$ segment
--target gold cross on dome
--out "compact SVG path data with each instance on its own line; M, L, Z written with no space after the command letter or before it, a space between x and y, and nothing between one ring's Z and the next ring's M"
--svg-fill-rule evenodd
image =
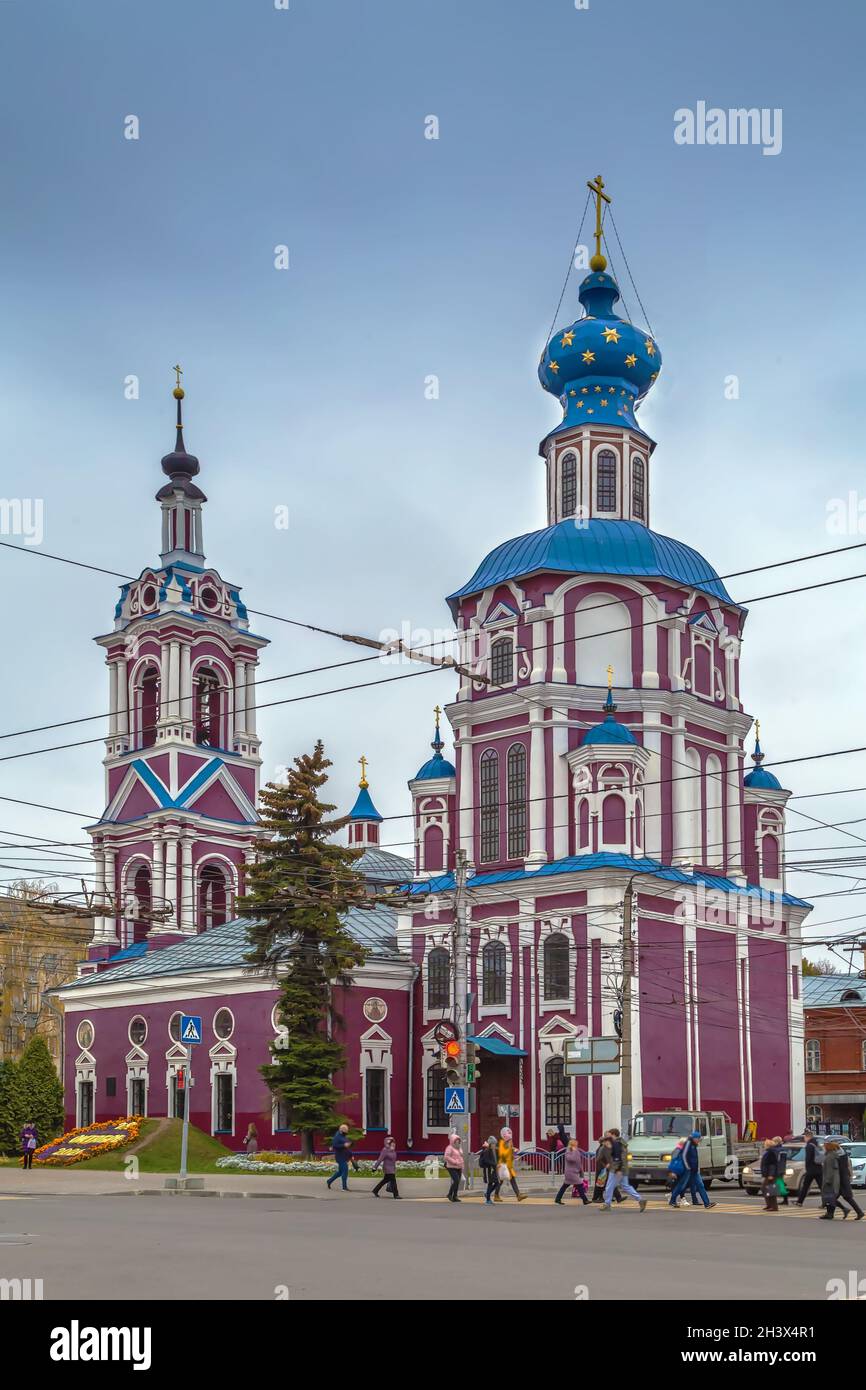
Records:
M440 723L440 718L442 711L438 704L434 708L435 722L435 726L438 733Z
M177 363L173 368L176 374L176 386L180 388L181 382L180 378L183 374L182 370Z
M368 782L366 776L366 769L369 762L363 754L358 760L361 767L361 779L359 785L361 789L366 789L368 786Z
M760 724L759 720L755 720L755 733L756 741L759 742L760 738Z
M595 196L596 204L596 223L594 235L596 244L595 253L590 263L591 269L601 271L605 269L607 262L601 251L602 229L602 201L610 205L611 199L603 190L605 186L600 173L595 180L587 182L587 186Z
M614 670L613 666L609 664L606 669L608 680L608 690L612 689Z

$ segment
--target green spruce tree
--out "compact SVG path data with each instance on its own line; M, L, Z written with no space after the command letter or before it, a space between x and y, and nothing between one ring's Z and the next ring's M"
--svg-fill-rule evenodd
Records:
M269 783L260 793L260 827L256 861L249 870L247 895L238 906L251 921L249 962L277 977L280 987L278 1014L287 1033L271 1046L273 1062L260 1069L274 1096L286 1105L290 1128L300 1134L303 1156L312 1156L316 1131L328 1131L343 1120L340 1107L348 1097L335 1086L331 1077L345 1066L345 1050L334 1038L333 988L350 984L353 970L367 957L364 949L348 932L340 919L350 908L370 904L363 877L353 866L359 852L336 844L332 837L346 826L348 818L330 819L335 807L318 799L330 765L319 740L312 753L296 757L284 784Z
M64 1122L63 1087L44 1039L37 1035L31 1038L24 1050L18 1064L18 1070L24 1106L26 1111L25 1120L31 1120L36 1124L40 1146L62 1131Z
M17 1062L10 1060L0 1062L0 1153L9 1154L20 1152L20 1131L27 1117L24 1113L25 1105Z

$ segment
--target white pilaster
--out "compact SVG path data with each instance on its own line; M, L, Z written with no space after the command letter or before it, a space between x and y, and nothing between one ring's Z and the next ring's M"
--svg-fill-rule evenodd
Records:
M178 922L180 930L190 933L194 933L196 929L192 863L192 839L184 836L181 841L181 892Z
M673 863L678 864L690 864L693 860L693 852L689 842L690 838L692 795L689 769L686 761L685 728L683 718L677 715L672 734L672 763L670 771L672 794L673 824Z
M727 771L725 792L727 821L727 872L729 877L743 877L742 848L742 812L740 787L742 783L741 768L741 758L736 751L729 751L727 757Z
M235 735L246 733L246 687L244 662L239 659L234 662L234 725Z
M543 712L538 705L531 705L529 711L530 730L529 829L529 853L525 862L527 867L535 867L547 862L546 841L546 790Z
M250 735L256 735L256 701L255 680L256 668L254 663L248 661L245 665L245 699L247 731Z

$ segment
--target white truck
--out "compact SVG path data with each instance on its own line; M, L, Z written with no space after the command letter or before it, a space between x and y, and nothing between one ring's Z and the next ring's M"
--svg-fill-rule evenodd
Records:
M757 1159L760 1147L756 1141L738 1141L735 1125L725 1111L670 1109L637 1112L630 1126L628 1149L630 1179L636 1185L647 1183L667 1185L673 1182L668 1167L677 1144L696 1130L702 1135L699 1150L701 1175L708 1189L717 1178L741 1183L742 1166Z

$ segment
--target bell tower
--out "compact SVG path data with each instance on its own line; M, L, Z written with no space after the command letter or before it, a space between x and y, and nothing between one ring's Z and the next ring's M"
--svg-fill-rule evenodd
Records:
M186 451L183 434L181 368L175 367L176 439L174 450L161 460L168 480L156 495L162 513L161 563L145 568L137 579L122 586L111 632L95 639L104 652L109 674L109 727L105 747L105 808L99 822L88 827L96 866L97 891L115 910L97 921L90 957L98 959L139 942L164 945L220 924L234 916L236 898L245 891L245 869L255 841L260 757L256 721L255 674L266 639L252 633L239 589L205 562L201 511L207 499L195 481L200 461Z

